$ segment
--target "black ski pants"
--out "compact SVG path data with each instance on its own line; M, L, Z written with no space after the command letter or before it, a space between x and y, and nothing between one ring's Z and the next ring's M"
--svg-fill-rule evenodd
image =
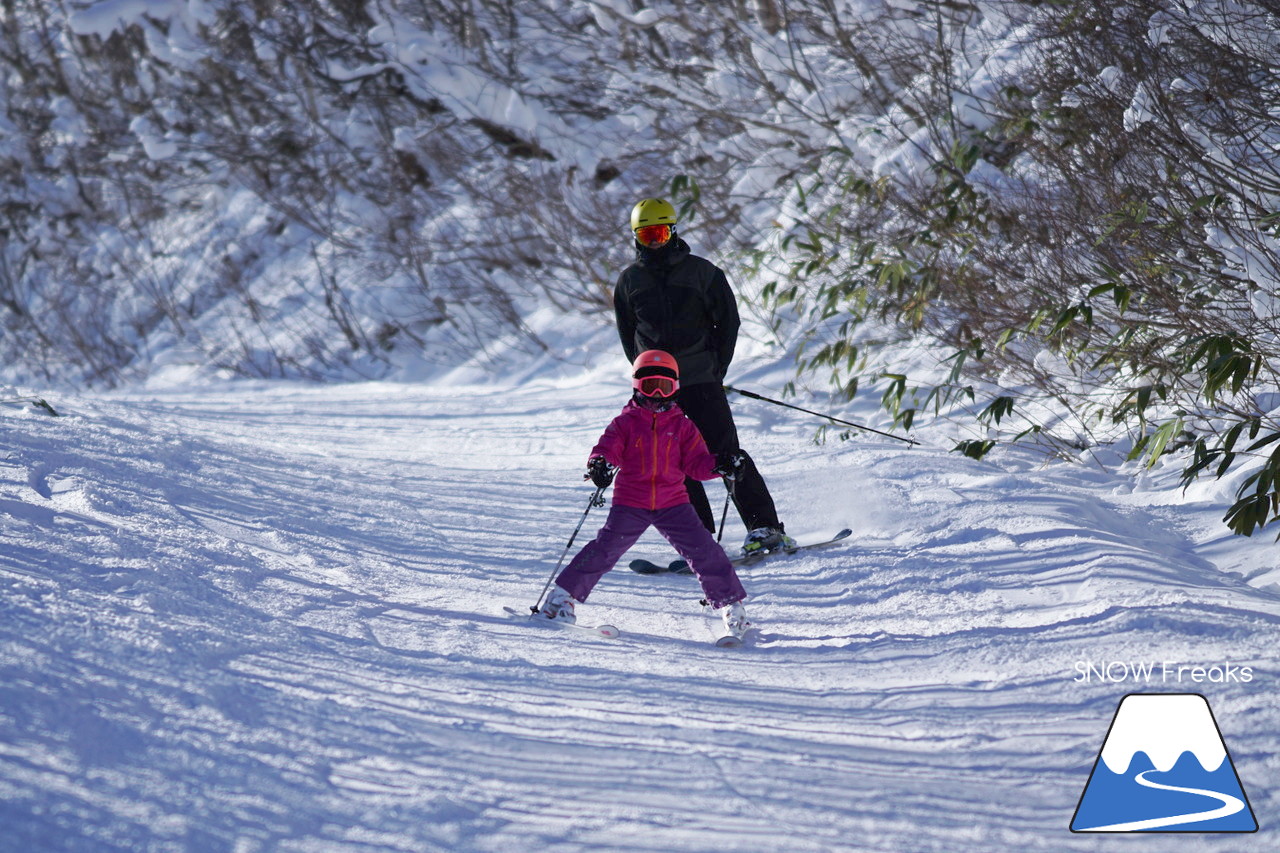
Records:
M679 389L677 403L698 428L711 453L717 457L724 452L741 449L731 411L724 388L719 383L700 383ZM753 460L747 456L735 484L733 492L735 508L748 531L761 527L782 528L772 497ZM716 532L717 522L702 483L691 479L685 479L690 500L703 524L712 532Z

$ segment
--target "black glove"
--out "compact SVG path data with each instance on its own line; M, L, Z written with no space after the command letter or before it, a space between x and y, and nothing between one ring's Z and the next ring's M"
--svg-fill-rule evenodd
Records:
M747 459L746 453L738 449L720 453L717 458L717 464L713 472L727 479L736 479Z
M590 458L587 466L588 472L583 479L589 479L600 489L608 487L613 481L616 470L604 457L598 456Z

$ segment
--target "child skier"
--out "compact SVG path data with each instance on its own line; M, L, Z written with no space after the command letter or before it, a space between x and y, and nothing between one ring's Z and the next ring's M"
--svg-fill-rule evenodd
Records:
M711 606L721 611L726 628L738 636L749 626L742 601L747 596L724 550L704 526L689 499L684 483L686 476L700 481L732 476L739 461L734 453L719 461L712 456L698 430L674 402L680 384L677 359L662 350L641 352L632 365L633 396L621 413L608 426L589 456L588 475L600 489L617 479L610 514L594 540L585 545L558 577L539 614L549 619L574 622L574 602L584 602L597 582L652 524L689 564Z

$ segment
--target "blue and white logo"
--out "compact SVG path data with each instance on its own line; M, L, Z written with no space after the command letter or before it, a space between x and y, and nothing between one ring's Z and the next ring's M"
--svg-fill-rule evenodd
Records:
M1072 832L1253 832L1259 828L1206 698L1199 694L1129 694L1122 699L1071 822Z

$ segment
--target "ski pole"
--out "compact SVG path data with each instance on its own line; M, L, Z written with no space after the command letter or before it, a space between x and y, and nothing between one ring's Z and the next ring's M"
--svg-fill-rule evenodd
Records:
M605 506L605 501L603 495L606 487L598 487L590 499L584 512L577 526L571 535L560 558L543 588L536 604L530 607L531 612L535 613L539 612L541 605L574 541L581 529L592 507Z
M726 497L719 525L719 528L716 539L717 543L721 542L727 516L728 508L731 500L733 489L733 482L732 478L726 478Z
M721 541L727 517L727 512L731 501L734 496L736 485L736 470L733 475L724 477L726 488L726 497L719 526L719 530L717 534L717 544Z
M824 413L818 412L787 403L752 392L726 385L724 390L733 392L743 396L799 411L830 420L837 423L906 443L913 446L921 443L911 438L906 438L881 431L863 425L840 419Z

